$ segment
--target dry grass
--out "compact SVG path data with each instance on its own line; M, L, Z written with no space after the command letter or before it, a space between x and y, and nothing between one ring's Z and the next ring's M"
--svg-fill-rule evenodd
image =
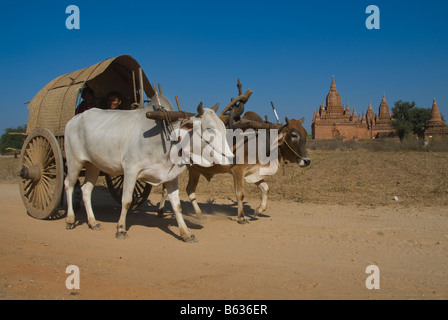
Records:
M302 169L295 165L289 165L280 168L276 175L267 177L266 180L270 188L270 199L293 201L299 203L333 204L367 206L367 207L399 205L412 206L448 206L448 152L400 152L388 151L376 152L359 149L350 151L331 151L313 150L309 151L312 162L311 166ZM224 199L228 198L235 200L232 177L228 175L218 175L209 183L202 176L197 191L198 196L212 202L216 199ZM17 170L17 160L12 157L1 157L0 162L0 183L16 183L15 174ZM245 184L245 198L259 199L260 191L255 185ZM180 177L179 183L182 195L184 197L188 174L184 172ZM153 189L151 198L153 202L158 201L161 188L157 187ZM398 203L393 199L398 196Z
M448 140L444 140L436 139L426 142L424 140L413 137L409 137L400 142L398 138L394 139L378 139L374 140L370 139L356 141L350 140L345 141L336 139L330 140L308 140L307 145L310 150L344 151L363 150L377 152L387 152L385 151L394 152L416 151L425 152L448 152Z

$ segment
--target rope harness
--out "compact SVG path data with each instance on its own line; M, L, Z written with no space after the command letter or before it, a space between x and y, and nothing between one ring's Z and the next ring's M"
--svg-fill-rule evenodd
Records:
M286 139L286 134L285 137L284 136L283 141L288 148L300 159L304 161L306 160L298 154L287 142Z

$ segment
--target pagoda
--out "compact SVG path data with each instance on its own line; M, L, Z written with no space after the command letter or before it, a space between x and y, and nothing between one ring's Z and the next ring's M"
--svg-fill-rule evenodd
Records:
M391 116L389 107L385 97L385 96L384 92L383 95L381 103L379 107L379 113L378 113L373 131L374 136L388 135L390 133L395 131L395 130L392 124L392 116Z
M430 139L448 139L448 128L443 120L437 104L436 99L434 99L433 102L430 119L425 127L425 138L429 140Z
M359 139L374 138L383 136L394 135L395 131L391 124L392 117L384 94L380 105L378 115L376 115L370 101L366 114L357 115L355 106L351 114L348 102L345 107L341 102L342 100L340 95L336 88L335 80L333 75L331 83L330 90L326 97L326 105L322 103L314 114L312 122L312 133L313 139Z

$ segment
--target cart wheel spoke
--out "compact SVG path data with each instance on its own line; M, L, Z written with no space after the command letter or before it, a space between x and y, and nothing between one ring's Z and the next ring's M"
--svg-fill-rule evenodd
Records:
M133 191L133 198L132 200L131 209L135 209L144 203L147 199L151 191L152 187L151 185L146 183L142 181L137 181ZM112 196L117 203L121 204L123 183L124 179L122 175L111 177L106 174L106 182L109 190Z
M57 140L51 132L47 129L39 128L30 133L24 143L20 157L20 180L19 185L23 201L28 212L32 216L38 219L45 219L50 218L57 208L62 195L64 170L62 154Z

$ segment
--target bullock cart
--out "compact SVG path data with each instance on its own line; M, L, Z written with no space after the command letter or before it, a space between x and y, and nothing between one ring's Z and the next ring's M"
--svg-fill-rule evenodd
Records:
M155 92L149 81L136 60L126 54L115 58L108 59L86 68L60 76L49 83L39 91L29 104L29 115L25 137L19 160L19 187L22 199L30 216L39 219L48 219L53 217L62 203L64 180L66 172L66 165L64 147L64 132L67 122L76 115L81 99L82 90L87 87L93 90L96 99L100 107L106 108L105 97L109 92L118 91L122 96L122 102L121 109L129 109L142 108L145 102L144 97L153 97ZM133 196L132 209L144 203L151 191L151 185L137 180ZM111 176L104 174L109 191L117 202L121 203L123 176Z

